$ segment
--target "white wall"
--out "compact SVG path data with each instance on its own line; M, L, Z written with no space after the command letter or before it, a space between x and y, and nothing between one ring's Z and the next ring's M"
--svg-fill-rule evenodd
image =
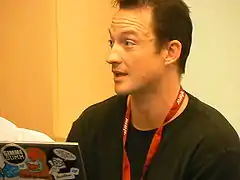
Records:
M199 1L197 0L188 0L184 1L191 7L191 15L194 25L193 44L191 54L188 60L186 74L183 81L183 84L186 90L187 90L204 101L218 109L230 122L239 133L240 131L240 96L239 92L240 86L240 50L239 46L240 40L240 0L232 0L228 1L224 0L210 0L212 1L204 0Z

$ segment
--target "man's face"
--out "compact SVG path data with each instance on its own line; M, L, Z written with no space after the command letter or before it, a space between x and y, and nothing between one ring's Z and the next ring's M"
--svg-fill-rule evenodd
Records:
M111 64L114 77L115 89L116 93L121 94L132 94L132 93L148 91L156 86L160 81L165 68L164 59L164 50L157 53L155 45L155 36L153 32L152 23L152 10L149 8L137 8L135 9L122 9L117 12L113 17L111 25L109 30L110 36L110 40L111 52L109 58L107 62Z

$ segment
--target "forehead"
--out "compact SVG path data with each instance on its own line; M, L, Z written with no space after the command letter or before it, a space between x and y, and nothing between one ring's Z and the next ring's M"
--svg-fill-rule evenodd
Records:
M132 34L149 34L152 30L152 12L151 8L144 7L146 8L125 9L122 9L118 10L114 16L113 16L110 28L110 32L112 33L116 32L120 32L124 31L128 32Z

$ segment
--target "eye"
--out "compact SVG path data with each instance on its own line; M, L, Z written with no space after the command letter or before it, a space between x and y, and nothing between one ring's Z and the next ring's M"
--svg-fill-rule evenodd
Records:
M124 43L125 46L130 47L136 45L133 41L130 40L126 40Z
M111 48L112 48L114 44L113 40L108 40L109 46Z

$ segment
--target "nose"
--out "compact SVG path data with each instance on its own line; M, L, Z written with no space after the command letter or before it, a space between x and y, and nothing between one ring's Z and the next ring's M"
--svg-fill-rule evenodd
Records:
M120 59L122 59L120 55L116 53L110 53L110 54L107 60L106 61L107 63L112 64L120 64L122 60Z
M120 51L117 51L115 46L115 44L112 48L108 58L106 61L107 63L112 64L120 64L122 62L122 58L119 52Z

